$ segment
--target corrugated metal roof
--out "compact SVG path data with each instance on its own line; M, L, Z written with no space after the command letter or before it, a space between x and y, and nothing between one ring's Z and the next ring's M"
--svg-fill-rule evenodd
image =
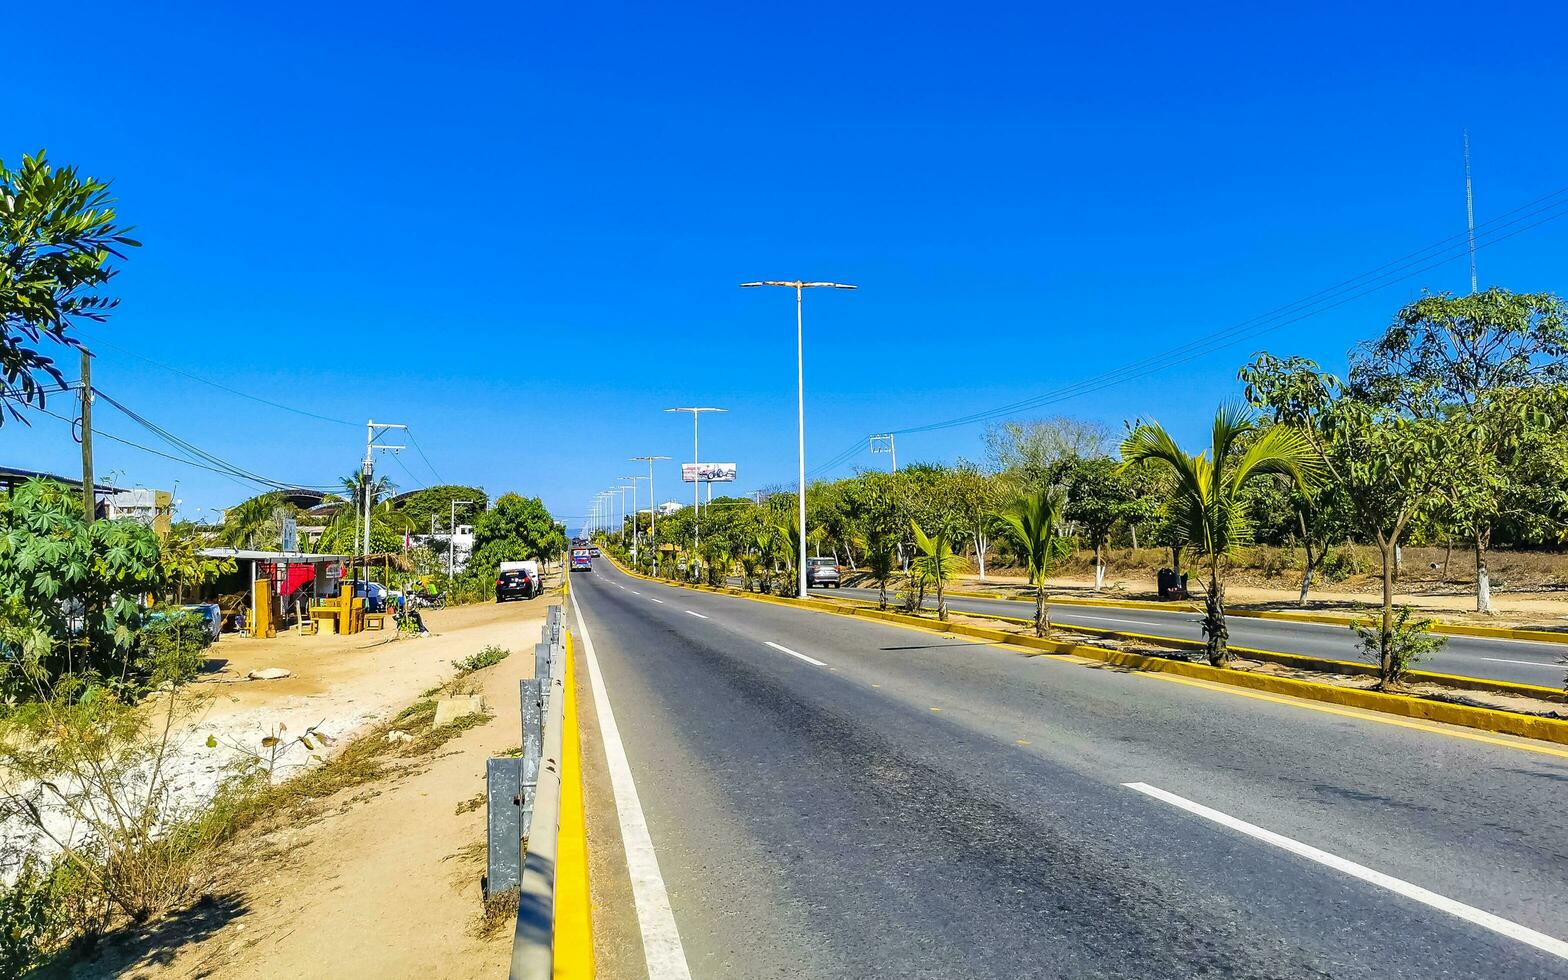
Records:
M298 564L319 564L346 560L347 556L334 554L319 554L227 548L203 548L200 554L210 557L279 562L288 562Z

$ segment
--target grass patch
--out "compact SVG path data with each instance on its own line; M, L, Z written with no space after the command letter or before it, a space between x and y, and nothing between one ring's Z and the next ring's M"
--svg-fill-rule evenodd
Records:
M454 811L455 815L462 815L479 809L485 806L487 801L487 797L485 793L481 793L459 803L458 803Z
M456 662L457 675L461 677L495 665L499 663L511 655L510 649L500 647L492 644L485 647L475 654Z
M507 931L515 928L519 905L519 891L509 890L485 899L484 905L472 928L472 934L478 939L490 939L498 937Z

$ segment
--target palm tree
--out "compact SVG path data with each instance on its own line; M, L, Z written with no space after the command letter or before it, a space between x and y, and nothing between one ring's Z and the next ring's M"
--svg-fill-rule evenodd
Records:
M948 618L944 590L945 581L953 576L961 565L961 559L953 552L952 541L953 537L951 522L943 521L938 524L933 534L927 535L918 523L912 520L911 525L920 554L914 562L922 581L934 582L936 592L938 619L945 622Z
M219 533L220 542L230 547L242 549L251 548L256 545L258 536L267 529L282 498L280 493L268 492L249 499L225 511L223 523Z
M1069 552L1069 540L1060 534L1064 497L1061 489L1049 488L1015 499L997 516L1014 539L1024 559L1029 580L1036 590L1035 629L1037 636L1046 636L1050 629L1045 587L1050 566Z
M1250 481L1275 474L1288 475L1305 494L1319 474L1319 458L1303 433L1284 424L1261 428L1253 415L1242 406L1228 404L1215 413L1210 448L1193 456L1185 453L1159 424L1139 424L1122 444L1123 470L1134 465L1157 463L1169 468L1175 479L1171 502L1174 520L1182 537L1196 545L1209 562L1204 624L1207 654L1211 664L1223 667L1230 659L1221 574L1223 560L1249 541L1252 529L1242 492Z
M866 551L867 569L871 578L878 583L879 597L879 609L887 610L887 585L893 574L896 562L896 555L893 543L887 537L876 537Z

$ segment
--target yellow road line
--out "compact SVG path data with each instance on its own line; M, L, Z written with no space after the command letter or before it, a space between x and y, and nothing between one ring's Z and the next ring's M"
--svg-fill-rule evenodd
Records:
M568 631L565 635L565 665L563 681L562 787L556 892L553 977L593 980L594 963L580 737L578 719L572 635Z

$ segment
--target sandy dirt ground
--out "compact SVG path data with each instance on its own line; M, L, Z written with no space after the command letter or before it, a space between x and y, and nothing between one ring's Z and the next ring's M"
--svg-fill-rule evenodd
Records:
M483 939L478 932L485 833L485 759L517 748L521 739L516 712L517 680L532 675L532 652L548 605L560 597L548 595L535 600L450 609L426 618L436 636L385 643L374 633L349 638L295 637L219 644L233 659L226 670L239 676L256 666L282 666L297 672L285 681L236 683L227 702L214 705L208 723L245 723L290 716L311 725L325 717L345 726L361 716L379 720L392 715L453 674L451 663L493 642L514 652L498 665L471 676L493 719L454 738L413 770L359 787L327 801L317 820L239 844L242 861L216 896L162 928L115 943L97 960L79 965L72 977L269 978L278 977L479 978L505 975L510 954L510 930Z

